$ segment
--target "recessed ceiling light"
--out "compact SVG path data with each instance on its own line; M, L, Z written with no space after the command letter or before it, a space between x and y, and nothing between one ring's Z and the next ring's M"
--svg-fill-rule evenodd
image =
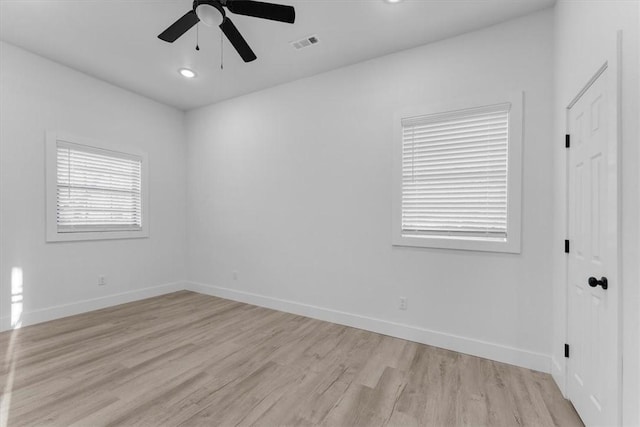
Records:
M188 79L190 79L196 77L196 73L192 70L187 68L182 68L177 71L182 75L182 76Z
M385 0L385 2L393 4L398 3L403 0Z

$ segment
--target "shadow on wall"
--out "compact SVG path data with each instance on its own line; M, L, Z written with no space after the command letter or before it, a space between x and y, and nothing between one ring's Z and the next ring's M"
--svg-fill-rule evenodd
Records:
M0 398L0 427L4 427L8 426L9 415L15 371L15 359L14 355L17 336L22 323L23 301L23 272L21 267L13 267L11 273L11 332L6 332L10 335L7 341L7 346L3 362L3 372L6 372L5 382L2 388L2 394ZM0 338L0 342L2 342L3 338Z

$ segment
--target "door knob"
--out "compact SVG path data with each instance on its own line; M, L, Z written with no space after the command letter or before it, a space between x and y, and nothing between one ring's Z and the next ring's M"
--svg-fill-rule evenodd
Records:
M600 281L594 277L589 277L588 282L589 286L594 288L598 286L601 286L605 291L608 287L608 281L606 277L601 277Z

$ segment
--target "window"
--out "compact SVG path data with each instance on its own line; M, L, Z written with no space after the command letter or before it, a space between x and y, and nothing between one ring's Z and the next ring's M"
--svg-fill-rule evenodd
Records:
M47 241L103 239L143 237L148 236L145 216L146 178L145 180L145 155L115 150L98 143L85 141L55 133L48 133L47 138Z
M432 110L424 114L402 114L396 117L398 138L395 158L396 190L394 197L394 232L393 241L394 245L508 252L520 252L520 194L521 110L522 98L513 100L459 109Z

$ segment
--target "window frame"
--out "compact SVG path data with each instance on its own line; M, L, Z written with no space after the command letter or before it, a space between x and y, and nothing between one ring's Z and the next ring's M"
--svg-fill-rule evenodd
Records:
M521 253L522 175L522 161L524 121L524 92L480 94L470 98L453 100L425 106L410 107L396 112L393 125L393 138L392 245L398 246L490 252ZM402 230L402 120L407 118L425 116L492 106L500 104L510 104L507 167L507 235L506 240L484 237L431 235L403 235Z
M46 242L58 242L100 240L125 239L145 238L149 237L149 202L148 179L148 158L146 153L127 147L122 147L112 144L81 137L58 131L46 131L45 143L46 212ZM142 226L139 230L114 230L94 231L58 232L57 213L57 147L59 141L86 147L90 149L108 151L129 156L139 157L141 161L141 204Z

